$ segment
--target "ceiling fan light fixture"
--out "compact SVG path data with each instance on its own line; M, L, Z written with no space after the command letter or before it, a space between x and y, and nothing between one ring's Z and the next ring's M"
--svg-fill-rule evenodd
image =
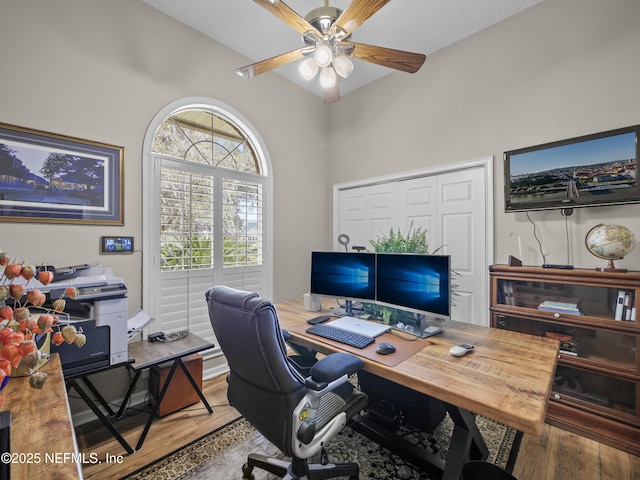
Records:
M352 0L344 10L329 6L329 0L324 0L324 6L313 10L304 19L282 0L252 0L301 34L305 46L237 69L237 73L247 79L299 60L304 60L298 68L302 77L308 81L319 75L323 90L322 95L324 103L333 103L339 100L338 76L348 78L354 70L352 58L410 73L415 73L420 69L426 59L426 55L365 44L352 42L351 37L354 31L369 18L387 4L390 0Z
M346 79L350 76L354 68L353 62L345 55L336 55L333 61L333 66L337 74Z
M299 67L299 72L305 81L309 81L315 77L319 69L319 67L317 63L313 57L306 59L302 61Z
M325 89L329 89L334 88L337 82L337 78L336 73L333 68L322 68L320 75L320 81L321 87Z
M327 45L319 45L316 49L314 56L316 62L319 67L323 68L327 67L332 63L334 55L334 51Z

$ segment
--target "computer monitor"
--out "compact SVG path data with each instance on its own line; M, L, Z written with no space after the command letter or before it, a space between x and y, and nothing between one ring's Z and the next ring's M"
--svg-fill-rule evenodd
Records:
M450 318L450 256L446 255L411 254L394 254L378 253L377 257L376 276L377 302L383 304L435 317L446 319Z
M375 265L376 259L375 254L370 253L330 252L317 252L312 252L311 261L311 284L310 293L317 295L343 299L351 301L375 301Z

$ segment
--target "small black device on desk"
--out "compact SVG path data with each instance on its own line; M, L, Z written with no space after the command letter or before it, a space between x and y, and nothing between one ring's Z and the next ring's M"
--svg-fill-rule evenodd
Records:
M331 319L331 316L327 315L322 315L307 320L307 323L314 325L320 324L326 322Z

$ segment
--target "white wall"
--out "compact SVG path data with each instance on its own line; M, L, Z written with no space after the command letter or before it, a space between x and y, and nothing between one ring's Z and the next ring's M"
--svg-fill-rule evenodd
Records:
M300 285L307 282L308 252L312 245L323 248L328 246L317 241L332 227L327 215L330 208L331 190L328 186L326 106L315 96L271 73L247 81L234 74L235 68L250 63L245 58L138 1L124 0L0 0L0 122L121 146L125 147L125 226L121 227L12 223L0 223L0 245L4 251L34 264L45 262L58 266L98 262L114 267L115 274L124 278L130 292L130 312L140 309L141 273L141 255L104 257L98 254L99 237L103 235L133 235L138 246L142 246L141 215L141 159L143 138L149 122L164 106L180 98L198 96L215 98L233 107L258 129L269 151L274 171L275 235L274 250L275 300L289 299L302 293Z
M640 123L640 64L638 60L640 41L640 2L636 0L546 0L540 4L430 56L417 75L394 73L365 88L346 96L331 109L330 138L333 184L492 155L495 160L495 239L494 256L496 263L506 263L509 254L518 255L516 238L520 235L525 263L539 265L543 262L530 224L524 213L504 213L503 151ZM605 266L606 262L590 255L584 246L585 233L598 223L620 223L632 229L640 242L640 204L625 206L574 209L574 215L568 218L570 262L579 267ZM565 220L557 210L529 214L537 225L547 263L566 263ZM640 244L634 252L617 265L640 270Z
M165 105L185 96L215 97L238 110L258 129L269 150L274 169L275 236L274 297L276 301L299 297L308 287L308 251L332 246L332 184L493 155L495 160L495 260L503 263L512 252L512 233L522 236L525 263L538 264L542 261L525 214L504 214L502 155L505 150L640 123L640 63L638 59L640 4L637 0L548 0L429 57L423 69L414 75L397 72L344 97L339 103L325 107L319 98L271 73L246 81L233 72L248 60L138 1L62 0L0 0L0 121L125 147L125 227L112 227L42 224L0 223L0 247L35 264L46 262L56 265L99 262L111 265L130 287L130 311L135 311L140 305L140 257L103 257L98 254L98 238L106 234L133 235L141 241L141 146L149 121ZM640 205L578 209L569 219L571 262L587 268L602 263L583 249L584 233L599 222L625 223L640 237ZM564 220L557 211L533 212L548 263L565 263ZM620 265L640 269L640 247Z

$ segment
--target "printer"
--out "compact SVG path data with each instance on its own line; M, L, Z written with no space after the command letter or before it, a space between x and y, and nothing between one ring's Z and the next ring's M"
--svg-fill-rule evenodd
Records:
M46 291L50 302L62 296L67 287L77 287L78 297L74 299L65 298L66 304L63 314L60 314L60 323L69 323L78 330L82 329L87 338L85 345L80 348L64 343L58 346L51 344L51 352L59 354L64 374L77 374L121 363L128 361L128 291L122 279L114 276L111 268L106 268L100 265L84 265L54 270L54 281L41 290Z

